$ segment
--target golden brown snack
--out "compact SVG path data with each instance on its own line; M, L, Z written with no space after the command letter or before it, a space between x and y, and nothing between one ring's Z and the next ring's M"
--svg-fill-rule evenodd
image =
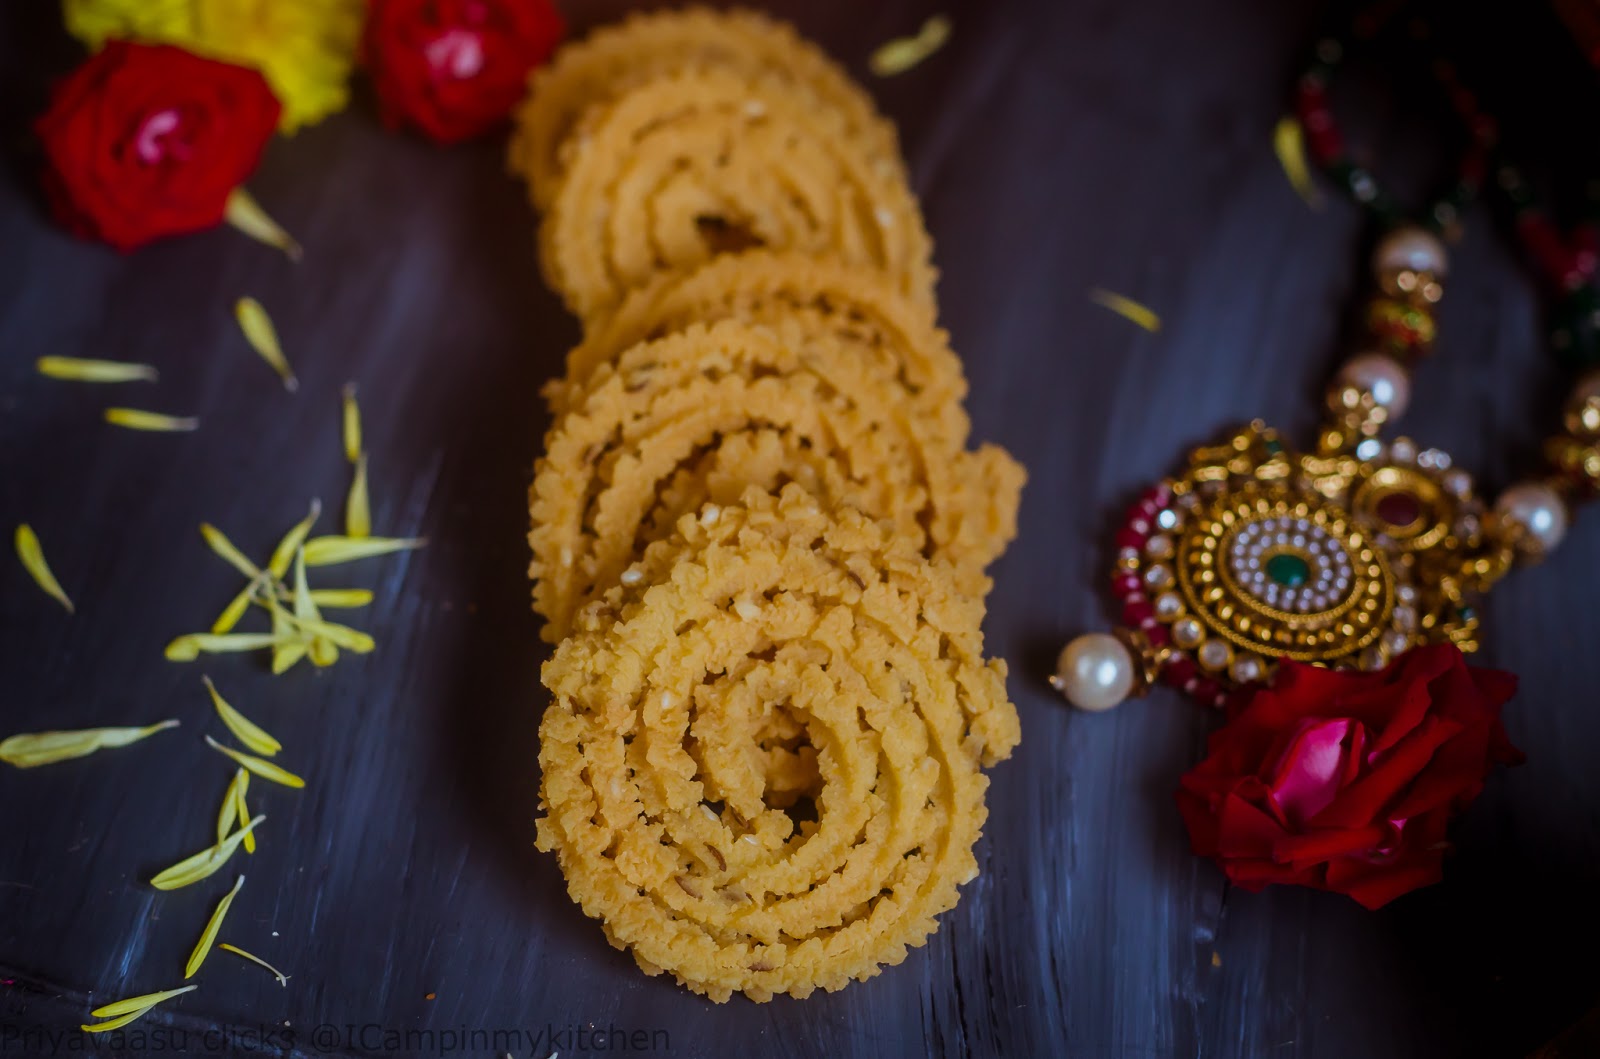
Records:
M542 799L538 845L557 854L572 896L647 973L672 972L681 983L720 1002L737 990L758 1001L783 992L799 997L870 977L924 941L978 870L972 851L986 814L979 763L1004 757L1017 742L1016 712L1004 696L1004 663L982 659L981 605L955 591L945 570L898 544L877 525L850 511L831 519L805 491L790 485L778 499L752 490L738 507L716 509L715 518L685 515L674 538L653 544L634 568L639 577L609 589L545 666L544 681L555 696L541 724ZM775 729L774 703L816 769L801 797L814 813L785 811L793 787L771 788L772 762L757 733Z
M543 635L554 643L567 633L573 612L609 585L649 542L669 532L679 516L709 501L728 504L752 484L770 489L798 481L830 507L848 506L889 522L908 546L952 561L963 590L980 597L988 588L981 569L1002 551L1013 530L1022 470L998 449L964 453L924 440L892 377L881 376L826 336L800 336L794 326L756 327L728 319L709 328L700 325L633 348L596 371L549 433L530 494L535 609L548 620Z
M564 46L552 62L534 72L526 101L519 110L508 159L511 168L528 178L533 202L540 211L550 208L563 171L562 146L585 109L606 101L640 81L684 68L715 68L743 76L781 82L816 112L837 123L840 135L855 142L873 164L898 175L903 172L893 127L877 115L869 97L831 60L787 25L750 11L716 12L702 8L635 13L619 23L599 28L582 41Z
M831 335L879 373L897 376L909 400L920 410L928 436L945 438L955 449L965 445L969 425L961 406L967 388L960 360L950 348L947 334L937 326L932 306L905 298L875 269L820 259L805 253L752 250L717 256L693 271L665 275L628 295L611 314L596 322L567 356L565 377L548 383L545 391L554 412L562 410L564 389L584 383L596 367L641 341L662 337L696 323L710 324L730 317L764 325L792 321L817 334Z
M541 256L547 279L577 316L590 324L612 310L628 292L665 273L696 267L721 252L754 246L794 250L878 268L903 296L930 304L935 273L930 263L931 245L917 205L901 175L876 166L854 141L841 137L826 113L802 104L781 83L710 69L677 71L638 84L609 101L590 108L571 135L566 169L540 228Z

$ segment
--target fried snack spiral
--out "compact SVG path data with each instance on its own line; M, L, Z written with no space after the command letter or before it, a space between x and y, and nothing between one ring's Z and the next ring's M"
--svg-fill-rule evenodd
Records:
M1001 449L964 453L925 443L893 384L825 335L801 338L795 326L757 327L730 319L707 328L701 325L633 348L596 371L574 405L552 427L530 492L535 609L548 620L543 635L553 643L566 634L575 611L614 581L647 544L669 532L679 517L707 502L732 503L750 484L769 489L798 481L831 507L847 506L888 521L909 547L951 560L961 589L980 598L989 588L981 569L1002 551L1015 527L1014 490L1006 507L997 507L994 480L1022 474Z
M937 326L932 306L905 298L875 269L819 259L805 253L750 250L717 256L693 271L665 275L628 295L613 312L596 323L567 355L565 378L552 380L545 392L554 412L561 411L565 389L584 383L598 366L639 342L664 336L693 324L734 318L756 323L797 321L814 333L831 335L880 373L896 376L920 414L927 435L946 439L955 449L964 446L970 426L961 405L968 390L962 367L944 331Z
M836 121L839 134L855 143L872 164L897 174L903 172L894 128L877 115L869 97L816 47L800 38L791 27L750 11L715 12L701 8L633 14L622 22L598 29L581 42L565 45L551 63L534 72L526 101L519 110L508 159L511 169L527 177L534 206L542 212L551 206L564 169L562 146L586 108L607 101L641 81L683 68L720 68L749 78L779 81L813 110Z
M752 246L797 250L879 268L902 295L931 304L934 278L930 243L919 210L902 176L875 165L852 141L839 136L831 121L771 79L747 79L719 69L677 71L642 83L587 112L569 139L570 160L540 230L541 256L547 279L577 316L591 324L613 308L630 291L665 273L693 267L724 251Z
M782 992L798 997L870 977L923 943L978 869L972 850L986 816L980 761L1004 757L1016 743L1016 713L1004 694L1004 662L982 660L981 606L954 591L946 574L852 511L830 518L804 490L790 485L779 498L748 492L742 507L716 509L716 519L687 515L673 538L652 544L639 563L640 580L611 588L543 669L554 697L541 724L542 803L537 845L557 854L572 897L648 973L670 972L686 987L721 1002L737 990L758 1001ZM771 798L772 756L758 737L778 711L815 769L802 796L815 814L780 809Z

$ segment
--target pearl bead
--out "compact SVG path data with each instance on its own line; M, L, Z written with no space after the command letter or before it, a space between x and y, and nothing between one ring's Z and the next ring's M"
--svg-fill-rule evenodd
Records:
M1199 645L1204 639L1204 630L1200 622L1190 616L1178 620L1173 627L1173 638L1178 646L1185 649L1190 649Z
M1127 647L1114 636L1103 633L1094 633L1075 638L1062 650L1052 683L1076 708L1097 713L1112 708L1127 698L1134 685L1134 664Z
M1391 420L1402 416L1409 404L1410 390L1409 377L1404 367L1391 357L1378 352L1367 352L1359 354L1344 364L1339 373L1338 382L1354 387L1371 396L1374 403L1387 411Z
M1549 552L1559 545L1566 531L1568 518L1566 507L1560 496L1547 486L1536 482L1523 482L1512 486L1499 495L1495 505L1496 512L1504 519L1520 527L1539 552Z
M1399 228L1387 234L1379 241L1373 256L1374 271L1380 276L1401 271L1428 273L1441 278L1448 274L1448 255L1442 242L1432 234L1420 228L1407 226Z

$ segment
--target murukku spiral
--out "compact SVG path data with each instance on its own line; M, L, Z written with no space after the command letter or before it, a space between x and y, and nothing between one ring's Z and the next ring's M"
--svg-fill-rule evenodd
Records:
M982 769L1009 756L1021 737L1002 662L983 659L984 570L1014 536L1023 468L992 444L969 450L963 369L936 320L929 241L889 127L859 88L790 29L755 15L694 10L636 17L566 49L533 83L511 154L543 212L539 246L547 279L582 319L586 335L545 393L554 417L530 492L533 597L555 651L542 676L554 696L541 723L541 848L557 854L572 897L649 973L667 972L710 998L802 996L869 977L923 943L977 869L973 849L986 815Z
M640 82L674 70L711 67L756 79L779 82L812 109L835 122L840 135L855 143L872 165L897 174L903 171L894 128L877 115L869 97L821 51L798 36L791 27L750 11L715 12L699 8L633 14L619 23L598 29L583 41L563 47L552 62L534 73L526 102L520 109L509 157L510 168L526 177L536 209L549 210L564 172L563 150L585 109L607 101Z
M877 268L907 297L931 303L934 277L928 239L918 207L901 174L881 171L823 115L772 80L750 79L716 68L668 72L588 110L573 133L569 160L541 229L541 257L548 280L575 314L588 322L610 311L629 291L661 275L693 267L726 250L752 246L796 250Z
M547 619L546 638L555 641L567 633L573 612L609 585L644 547L706 501L729 503L752 484L771 489L787 481L799 481L830 505L851 507L890 522L909 546L952 561L962 586L980 597L988 585L980 571L1007 543L1015 509L996 511L992 494L997 462L1010 460L927 445L889 378L874 375L867 364L824 334L801 339L798 325L756 326L728 319L708 328L701 324L634 348L597 370L550 432L532 489L535 608Z
M944 572L853 511L828 516L815 499L791 484L778 499L752 490L740 505L681 519L677 535L646 548L633 583L613 586L546 666L543 677L555 696L541 725L542 818L537 843L558 856L572 896L647 973L670 972L683 984L720 1002L738 990L755 999L836 989L898 963L936 929L935 917L955 905L958 887L978 874L972 849L986 816L979 764L1006 755L1017 740L1016 714L1004 695L1004 663L982 659L981 605L957 592ZM807 812L771 804L768 776L773 760L755 736L776 709L809 753L815 776L799 798Z

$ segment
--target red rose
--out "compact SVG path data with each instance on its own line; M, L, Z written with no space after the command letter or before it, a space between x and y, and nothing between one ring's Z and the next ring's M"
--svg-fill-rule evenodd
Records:
M1509 742L1499 719L1500 706L1515 692L1513 675L1467 666L1455 645L1417 647L1380 672L1350 673L1285 662L1273 687L1260 690L1210 739L1207 758L1182 778L1177 798L1197 854L1215 858L1232 882L1254 892L1271 883L1291 883L1343 893L1371 909L1441 877L1447 822L1476 797L1494 763L1517 764L1523 757Z
M260 72L203 58L171 46L112 41L56 86L49 110L35 123L49 163L42 179L58 221L77 234L102 239L125 252L159 237L206 229L221 222L229 194L253 172L278 121L279 105Z
M363 44L363 60L373 79L383 120L392 128L411 124L439 143L460 142L495 128L524 95L529 71L549 56L563 36L564 22L548 0L370 0Z

